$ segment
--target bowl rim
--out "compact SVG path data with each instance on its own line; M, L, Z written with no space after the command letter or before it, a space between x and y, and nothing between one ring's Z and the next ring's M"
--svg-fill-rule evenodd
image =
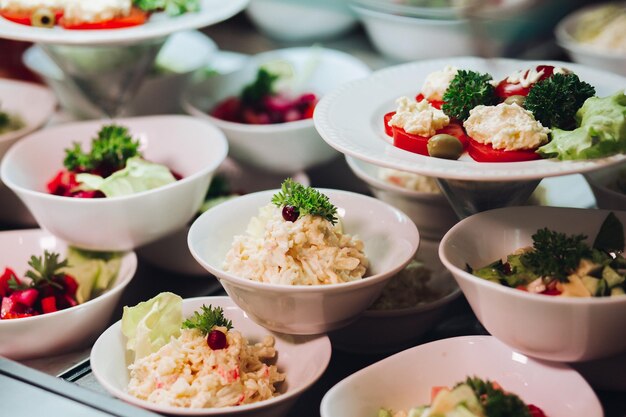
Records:
M122 251L120 257L122 264L127 263L129 270L127 274L123 275L119 273L114 282L112 287L107 290L103 293L82 303L75 306L53 312L30 317L26 317L13 320L0 320L0 330L3 326L3 323L10 325L29 322L33 323L47 317L53 317L60 316L70 311L75 312L88 308L87 306L111 297L124 290L136 275L138 264L138 260L135 251ZM39 228L0 231L0 236L7 236L14 235L21 236L25 234L34 236L39 235L43 237L53 237L68 247L72 246L43 229Z
M621 304L626 304L626 296L608 297L559 297L547 296L540 294L533 294L526 291L522 291L489 281L476 276L454 265L448 258L449 242L453 240L460 231L464 229L469 228L468 223L472 223L477 218L490 217L494 212L523 211L588 211L588 209L583 209L564 207L528 206L521 206L517 207L509 207L490 210L475 214L460 221L449 230L444 236L441 241L438 252L441 261L457 280L461 279L485 288L489 291L495 291L500 293L505 296L520 298L534 303L574 305L586 305L591 306ZM607 214L618 210L604 210L598 209L593 212L601 212ZM515 224L513 219L509 224Z
M217 268L204 260L197 250L191 239L193 234L197 233L199 221L202 217L210 216L213 210L227 210L228 206L234 204L245 204L249 200L258 198L262 195L270 196L281 190L266 190L247 194L225 202L208 210L196 219L190 229L187 240L188 247L193 257L199 263L219 280L224 280L233 285L255 289L264 292L295 294L302 293L332 293L337 294L371 286L388 279L405 267L413 258L419 247L420 241L420 234L414 223L405 213L385 202L363 194L342 190L319 188L315 188L323 194L333 193L352 198L360 198L396 213L397 217L403 220L413 236L413 240L408 242L412 247L411 253L391 270L368 276L365 276L358 280L336 284L316 285L297 285L268 283L255 281L224 271L222 267Z
M348 5L357 15L362 16L383 19L388 21L392 21L430 26L452 26L468 24L468 20L461 18L439 18L427 17L413 16L401 14L395 14L387 13L383 11L366 7L364 5L352 3Z
M114 396L128 402L135 403L139 402L146 405L145 409L156 410L160 413L166 413L174 415L190 415L201 416L236 414L242 412L260 409L286 401L302 394L321 377L328 367L332 354L332 349L330 340L326 334L299 336L286 335L267 329L251 320L243 310L228 296L202 296L183 299L183 304L204 300L220 306L227 304L241 311L245 319L265 330L266 334L285 338L290 344L294 344L292 338L303 338L309 342L315 342L319 344L319 350L325 354L325 360L320 365L317 372L309 381L293 391L288 391L272 398L254 403L237 406L200 408L193 408L166 406L160 406L138 398L116 388L94 370L94 374L99 382L106 388L109 393L115 392ZM90 360L96 347L106 333L121 332L121 319L108 327L97 339L90 352Z
M425 200L431 200L432 203L438 202L447 203L447 201L443 193L432 193L414 190L392 184L371 175L361 168L360 164L365 164L373 166L379 169L385 168L357 158L348 155L344 155L346 161L349 167L351 168L355 175L371 186L386 191L398 193L404 196L416 199ZM425 175L415 174L422 176L426 177Z
M579 9L578 9L564 17L555 27L554 32L558 45L565 49L571 50L576 53L580 53L606 59L626 60L626 54L615 51L594 48L593 46L577 41L568 30L569 26L578 26L578 20L584 15L592 11L606 6L610 4L621 4L626 6L624 2L606 2L591 4Z
M146 196L169 190L190 182L198 180L216 170L225 159L228 153L228 142L223 132L219 129L206 121L187 115L153 115L116 119L117 123L126 124L138 121L146 121L158 119L173 120L183 120L201 123L211 134L205 135L204 140L210 137L218 146L212 151L212 160L196 172L172 183L149 190L123 196L100 198L75 198L55 195L25 187L17 184L13 181L7 167L8 161L35 136L35 140L39 140L51 132L70 130L78 125L94 125L101 126L105 124L107 120L88 120L76 122L65 123L42 130L26 137L16 143L9 149L0 163L0 181L17 193L21 193L47 201L64 201L76 205L111 204L139 199Z

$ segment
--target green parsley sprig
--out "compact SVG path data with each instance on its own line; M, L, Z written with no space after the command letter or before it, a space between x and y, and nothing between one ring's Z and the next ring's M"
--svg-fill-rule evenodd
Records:
M139 141L134 139L130 134L127 128L114 124L102 126L96 138L92 139L91 150L87 153L83 151L80 143L74 143L73 147L65 150L66 154L64 162L65 167L71 171L90 171L102 169L104 167L106 171L115 171L124 168L128 159L135 156L140 156L139 147Z
M464 121L469 117L470 110L479 105L492 105L496 103L495 87L490 82L492 79L491 75L469 70L459 70L450 83L443 96L444 103L442 107L443 112L449 117Z
M275 94L274 89L275 82L280 78L278 74L275 74L262 67L258 71L255 81L250 84L245 86L241 94L241 100L244 104L255 107L260 104L264 97Z
M532 236L534 249L522 255L521 259L522 263L538 276L548 277L553 277L557 279L561 282L568 282L567 276L578 267L579 263L582 258L590 258L592 254L592 249L585 243L586 235L574 235L570 236L544 228L539 230Z
M536 120L540 121L542 125L551 128L570 129L576 127L575 115L587 99L595 95L595 91L594 87L587 83L580 80L576 74L571 73L567 74L556 74L535 84L530 90L524 103L524 107L528 110L532 112Z
M182 323L182 327L186 329L198 329L205 335L209 333L215 327L226 327L229 331L233 326L232 321L225 318L221 307L216 307L203 305L200 312L196 311L193 316Z
M164 11L171 16L177 16L189 12L196 12L200 10L200 0L133 0L133 5L147 12Z
M485 412L485 415L491 417L531 417L528 407L517 395L505 392L501 389L495 387L491 381L487 380L483 380L477 377L468 377L466 381L457 385L466 384L473 390L476 396L480 400Z
M329 221L334 225L338 220L337 215L337 208L330 201L328 197L313 188L305 186L296 182L289 177L281 184L281 191L275 194L272 199L272 203L278 207L291 206L297 209L301 215L308 214L322 217Z
M67 260L59 261L60 254L44 250L44 257L31 256L28 264L31 268L24 275L32 280L29 285L21 283L14 276L9 282L9 287L14 290L20 290L30 288L40 288L46 286L50 286L62 289L64 288L56 280L64 275L62 269L68 266Z

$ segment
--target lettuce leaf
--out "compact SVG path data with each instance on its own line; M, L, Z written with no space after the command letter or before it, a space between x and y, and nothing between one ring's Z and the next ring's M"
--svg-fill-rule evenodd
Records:
M176 337L180 335L181 324L183 320L182 307L182 298L170 292L164 292L147 301L142 302L133 307L125 306L123 310L122 323L122 332L127 338L126 348L134 353L133 362L158 350L170 341L171 337Z
M134 157L127 160L126 167L114 173L106 178L91 174L77 174L76 179L80 184L80 188L84 190L99 190L108 197L112 197L125 196L157 188L177 181L166 166L149 162L139 157Z
M69 247L67 253L67 258L68 266L63 269L63 272L69 274L77 281L78 285L76 296L78 303L83 303L99 295L108 289L117 276L121 265L121 258L122 254L117 252L97 252Z

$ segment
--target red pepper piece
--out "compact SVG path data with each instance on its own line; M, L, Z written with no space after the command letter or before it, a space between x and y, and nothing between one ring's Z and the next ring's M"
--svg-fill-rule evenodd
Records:
M21 283L17 276L13 270L9 268L5 268L4 272L0 277L0 297L4 297L10 295L13 290L9 286L9 282L14 279L19 284Z
M54 296L48 296L50 297L46 297L41 300L42 312L45 314L54 312L58 311L56 303L56 300Z
M35 303L39 295L38 291L33 288L21 290L14 291L10 296L11 299L18 303L23 305L27 307L32 307Z

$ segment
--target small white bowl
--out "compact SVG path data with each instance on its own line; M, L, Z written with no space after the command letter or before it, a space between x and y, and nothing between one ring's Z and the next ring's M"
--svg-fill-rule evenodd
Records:
M419 234L414 224L405 214L383 202L363 195L344 191L320 189L338 208L345 233L358 236L364 243L364 250L370 264L364 279L340 284L309 286L293 286L257 282L223 271L223 262L235 236L244 234L249 220L258 214L258 208L267 205L278 189L249 194L226 202L207 211L194 222L189 233L188 243L193 256L201 265L218 278L226 291L241 308L256 322L271 330L291 334L318 334L342 327L354 320L376 299L387 281L411 260L419 245Z
M168 114L180 112L180 97L183 90L195 72L206 65L217 51L217 46L210 38L198 31L184 31L170 36L157 56L153 72L146 75L145 79L132 99L124 107L124 114L129 115ZM98 108L91 104L81 91L64 77L63 73L54 61L38 46L33 46L24 52L22 59L25 66L40 77L55 93L62 107L75 117L85 119L101 118L102 114ZM165 68L167 72L162 72L160 68Z
M558 44L565 49L573 61L591 67L599 68L619 74L626 75L626 53L614 52L606 50L602 50L593 45L587 45L576 40L573 35L578 25L578 20L586 14L593 11L606 6L611 3L602 3L600 4L594 4L578 10L564 18L555 28L555 34Z
M193 276L206 276L210 274L192 257L187 244L187 238L191 223L172 234L137 249L137 254L139 258L159 268L181 274ZM247 193L280 187L285 176L275 175L241 166L228 157L216 172L225 177L232 191L239 193ZM310 185L310 179L305 172L300 172L291 176L294 180L306 186Z
M222 307L226 318L232 320L234 329L238 331L251 342L258 342L268 335L274 335L277 355L276 365L279 371L286 374L286 379L278 388L280 395L268 400L245 405L221 408L180 408L158 405L136 398L126 392L129 376L126 360L126 342L121 330L121 320L114 324L101 335L92 349L90 359L92 370L99 383L111 394L127 402L137 406L168 415L199 416L226 416L283 417L302 393L322 376L328 365L331 355L331 346L327 336L310 337L304 336L294 337L273 333L252 322L245 313L229 297L202 297L183 300L183 316L188 317L204 304Z
M553 297L512 289L475 276L465 270L467 264L476 269L504 257L518 249L532 245L532 236L537 230L545 227L566 234L585 234L592 243L609 211L545 207L512 207L483 212L464 219L451 229L441 241L439 252L441 260L454 276L478 319L491 334L514 349L526 355L548 360L574 362L598 359L626 352L626 338L622 337L623 319L626 314L626 297L594 298L579 298ZM622 223L626 225L626 211L614 211Z
M92 139L105 121L93 121L63 124L31 135L14 145L7 153L0 166L0 176L3 182L16 193L29 209L39 224L56 236L78 247L95 250L128 250L158 239L183 227L196 213L203 199L214 172L226 157L228 146L222 133L207 122L186 116L153 116L137 118L119 119L116 123L128 127L133 136L139 138L146 159L166 165L183 176L181 180L155 189L123 197L92 199L69 198L48 194L45 186L63 166L64 150L76 142L82 143L83 149L90 149Z
M357 21L347 5L347 0L318 0L314 3L307 0L251 0L246 9L246 14L257 28L270 37L283 41L292 42L314 42L334 38L348 31L356 26Z
M626 194L620 192L613 188L614 184L618 177L618 175L622 175L626 176L626 164L618 164L604 169L586 173L585 177L595 197L596 201L597 207L601 209L618 210L626 210Z
M263 170L281 173L291 173L301 171L328 161L339 154L324 142L315 129L312 119L284 123L264 125L254 125L225 121L214 117L209 114L216 104L228 97L239 95L243 87L255 79L259 66L270 61L285 60L293 65L296 77L303 77L301 85L296 92L313 92L320 98L326 93L347 82L367 76L372 72L363 62L343 52L317 47L291 48L267 52L255 56L241 69L232 73L215 75L203 80L190 84L183 94L183 108L190 114L210 121L224 131L231 147L231 156L238 161Z
M374 195L378 198L401 210L411 218L418 228L422 237L426 239L440 240L451 227L458 222L458 218L444 194L439 194L416 191L387 182L379 177L379 170L383 168L346 155L346 162L358 178L366 182Z
M60 354L71 349L89 345L109 323L111 317L124 289L134 276L137 266L137 260L134 252L128 252L123 257L118 275L111 288L101 295L80 305L52 313L31 317L7 320L0 320L0 334L2 338L0 345L0 355L16 360ZM39 229L0 232L0 268L11 267L20 278L29 269L28 262L31 256L42 256L44 250L55 251L65 255L68 245L59 239Z
M602 406L592 389L581 376L567 365L538 361L515 352L494 338L487 336L467 336L440 340L412 348L387 358L361 370L341 381L326 393L321 404L321 417L351 417L374 416L381 407L397 410L406 410L419 405L430 403L431 388L437 386L452 386L473 376L498 382L505 390L517 394L525 403L537 405L550 417L604 417Z
M398 351L414 345L422 335L437 325L446 312L447 306L459 297L461 292L453 277L441 263L438 257L438 243L422 239L416 258L432 271L428 287L440 292L443 296L439 299L408 308L389 310L367 310L354 322L329 334L334 348L350 352L365 353L382 353ZM376 329L376 337L371 336L372 329Z

